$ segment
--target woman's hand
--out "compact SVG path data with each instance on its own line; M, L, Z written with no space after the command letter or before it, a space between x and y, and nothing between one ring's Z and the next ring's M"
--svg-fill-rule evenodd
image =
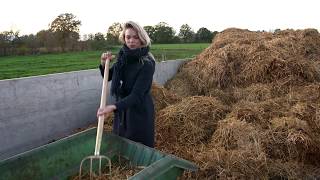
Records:
M111 112L112 113L115 109L116 111L116 106L114 105L107 105L107 106L103 108L99 108L97 112L97 116L99 119L99 116L106 115L104 116L109 116Z
M101 65L104 66L105 64L105 62L106 60L111 61L113 57L112 53L110 52L112 51L107 51L106 53L102 53L101 58Z

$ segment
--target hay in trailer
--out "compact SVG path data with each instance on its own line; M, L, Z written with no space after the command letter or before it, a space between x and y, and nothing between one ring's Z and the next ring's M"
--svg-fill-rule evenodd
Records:
M213 88L246 87L256 83L275 83L279 85L298 85L304 82L320 82L320 70L316 68L318 66L320 59L319 55L320 53L319 49L320 43L319 33L315 30L309 30L295 31L289 30L284 33L278 33L254 32L238 29L227 29L214 38L213 43L193 60L185 64L180 73L186 74L195 87L198 93L206 93Z
M194 161L199 165L200 169L196 174L184 174L184 179L215 179L219 178L224 179L265 179L281 177L285 179L288 178L299 179L302 177L309 177L312 179L319 177L320 168L318 163L319 159L312 155L305 152L312 146L311 139L302 131L308 131L308 124L298 119L286 118L281 118L273 119L271 129L267 130L262 129L245 121L240 121L235 118L226 118L225 120L219 121L218 126L212 137L212 141L199 151L193 157ZM310 158L316 158L314 161L310 161ZM294 171L291 171L290 167L294 168ZM308 159L301 159L308 157Z
M286 36L293 37L297 37L299 42L299 46L298 53L303 55L303 56L308 58L310 60L314 61L319 61L320 53L320 48L319 44L320 40L319 32L315 29L305 29L303 30L298 30L296 31L292 30L288 30L280 31L274 34L282 35L280 36L284 37L288 37Z
M182 146L186 147L189 149L207 142L211 137L216 128L218 120L223 119L229 110L227 106L223 105L221 102L216 99L211 97L199 96L194 96L192 97L184 98L181 102L171 105L163 109L157 114L156 123L156 147L167 152L172 153L178 156L181 156L188 159L185 155L186 152L183 152Z
M110 115L105 117L104 124L104 128L103 126L104 131L109 133L112 132L113 123L114 115L112 112Z
M306 123L308 127L305 131L305 132L310 140L309 146L303 150L307 153L306 154L305 161L309 163L316 164L320 166L320 103L319 101L314 103L302 102L298 102L292 107L291 111L294 117L295 117ZM303 141L307 138L303 138L302 141Z
M268 174L267 165L267 158L262 143L262 139L263 133L262 133L249 123L237 120L234 118L228 118L220 122L217 129L213 135L211 140L206 149L196 155L195 161L199 164L200 170L198 174L194 175L197 179L201 179L205 178L210 179L215 179L219 178L224 179L266 179Z
M257 33L253 33L253 32L246 29L230 28L229 28L217 34L213 40L212 41L212 49L217 49L222 48L229 44L236 43L234 44L245 45L250 45L257 42L261 41L261 37L262 39L265 35L266 36L270 39L272 35L269 33L265 32L261 32L262 36Z
M314 151L314 143L310 136L308 135L309 127L306 122L294 117L282 117L280 118L276 118L272 119L271 124L272 122L271 128L266 131L266 135L264 140L263 140L266 151L270 159L280 159L285 162L292 160L303 162L307 160L308 153Z
M243 88L234 88L233 93L234 97L236 100L237 101L241 101L258 102L265 101L274 97L273 89L271 84L266 84L256 83L258 84L253 84L247 87Z
M155 111L157 112L166 107L169 105L173 104L179 101L181 101L181 97L180 97L176 94L166 89L162 86L159 84L153 81L151 91L153 99L155 106Z
M200 170L197 174L191 175L190 179L196 179L200 180L205 179L267 179L267 173L268 171L266 158L264 154L257 154L253 153L254 149L248 149L226 150L223 148L209 148L195 156L198 164L200 164Z
M269 179L319 179L320 177L320 169L319 167L291 160L287 162L284 162L280 159L276 160L272 160L268 161L268 173Z
M250 146L255 147L255 149L259 149L259 153L261 151L263 151L262 148L261 140L263 135L262 131L263 130L258 127L253 126L252 123L244 122L246 121L241 121L235 118L226 118L226 119L219 121L217 130L215 131L209 144L207 145L210 147L222 147L227 150L238 149L244 149L249 147Z
M233 88L233 95L236 101L244 100L252 102L259 102L264 101L275 98L285 97L289 99L291 101L295 100L298 101L310 101L308 100L315 101L320 100L320 84L319 82L311 83L306 83L304 82L298 85L292 85L288 86L275 83L265 83L267 84L259 83L253 84L247 87L243 88L237 87Z
M270 120L275 117L280 117L287 116L289 110L291 106L284 98L276 98L272 99L269 99L265 101L260 102L240 101L232 106L233 107L231 111L228 115L228 117L233 117L239 120L248 122L253 124L264 129L268 129L270 125Z
M179 71L174 77L166 82L164 86L165 88L181 97L186 97L191 96L202 95L198 93L197 92L195 88L191 80L188 78L188 74L184 73L186 72L181 72ZM183 66L183 64L181 68L180 66L180 70Z
M229 106L235 103L237 100L234 95L233 88L223 89L224 90L217 88L212 88L204 95L207 96L213 97L219 100L224 104Z
M241 121L246 121L244 122L252 123L260 127L262 127L265 129L267 129L269 125L270 113L271 112L266 112L259 102L254 102L243 100L242 100L237 103L233 105L233 108L230 114L228 114L229 117L233 117Z
M296 30L286 30L273 33L267 32L255 32L233 28L219 33L208 48L191 61L186 63L172 80L184 78L177 87L183 87L182 82L187 82L194 87L194 94L213 97L221 103L230 107L230 112L226 116L225 120L219 119L211 141L201 140L195 148L183 144L183 138L189 140L189 136L180 136L180 143L173 143L159 142L159 147L196 162L201 168L198 173L183 175L187 179L268 179L272 178L295 179L309 178L314 179L319 178L320 154L320 85L320 37L318 31L314 29ZM174 134L164 135L165 131L158 133L157 137L165 136L171 142L178 139ZM169 132L173 131L177 135L183 134L172 130L180 126L171 124L172 128ZM170 87L175 87L173 82ZM191 93L185 93L186 97ZM177 139L169 139L173 136ZM166 124L157 124L161 126Z
M311 103L315 103L320 104L320 82L317 82L313 83L307 83L300 86L291 87L290 90L287 95L286 95L289 100L294 101L307 102ZM320 71L320 68L319 69Z

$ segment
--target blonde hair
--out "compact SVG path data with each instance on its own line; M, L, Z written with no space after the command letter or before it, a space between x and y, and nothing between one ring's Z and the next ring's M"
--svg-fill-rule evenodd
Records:
M122 32L120 34L119 39L124 45L125 43L125 31L130 28L131 28L135 31L136 31L141 42L142 46L150 46L151 44L150 38L145 30L138 24L132 21L126 21L122 26Z

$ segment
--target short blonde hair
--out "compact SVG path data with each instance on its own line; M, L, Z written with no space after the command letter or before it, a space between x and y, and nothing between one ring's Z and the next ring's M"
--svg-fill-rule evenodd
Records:
M130 28L131 28L136 31L140 40L142 44L142 46L150 46L151 44L150 38L145 30L138 24L132 21L126 21L122 26L122 32L120 34L119 39L124 45L125 43L125 31Z

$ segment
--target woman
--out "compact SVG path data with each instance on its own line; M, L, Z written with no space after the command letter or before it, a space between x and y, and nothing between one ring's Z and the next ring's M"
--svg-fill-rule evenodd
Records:
M150 147L154 147L154 106L150 92L155 68L155 61L153 56L149 51L150 39L145 30L135 22L130 21L123 24L123 30L119 38L123 45L118 54L118 59L110 69L109 72L109 80L112 80L111 87L111 95L116 98L116 104L108 105L104 108L98 109L97 116L103 115L107 116L114 111L113 132L118 135L143 144ZM112 56L110 52L102 54L99 68L103 77L104 69L104 64L106 60L111 60Z

